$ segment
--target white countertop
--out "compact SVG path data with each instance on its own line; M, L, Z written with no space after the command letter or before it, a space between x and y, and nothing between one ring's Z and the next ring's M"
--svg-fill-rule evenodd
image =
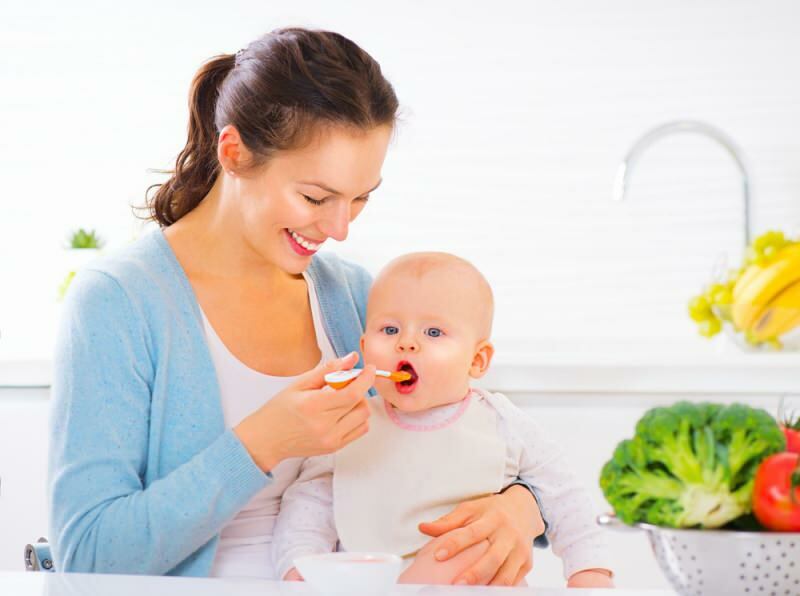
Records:
M497 342L497 352L489 372L479 384L494 390L507 392L578 393L721 393L762 394L800 393L800 353L767 353L745 352L723 338L714 341L658 342L644 340L572 341L539 343ZM52 364L49 358L40 354L11 353L0 349L0 387L49 387L52 379Z
M304 583L298 582L278 582L244 579L212 579L139 576L17 572L13 573L0 573L0 594L19 596L86 596L109 594L116 596L191 596L232 596L311 595L320 594ZM417 595L421 596L496 595L505 594L518 595L554 596L572 594L590 596L605 596L609 594L620 596L674 596L675 592L662 590L579 590L544 588L503 588L403 585L397 585L390 594L405 596Z

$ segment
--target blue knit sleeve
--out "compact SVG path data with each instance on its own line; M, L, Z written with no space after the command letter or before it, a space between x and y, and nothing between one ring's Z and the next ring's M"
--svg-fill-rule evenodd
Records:
M54 362L49 460L49 480L50 538L58 571L165 575L214 538L224 524L270 480L257 466L232 431L223 431L208 446L168 474L145 485L148 454L159 447L149 443L152 386L166 381L155 371L151 352L159 349L147 335L142 317L117 281L101 271L79 272L70 288L61 321Z
M358 313L362 329L365 328L367 300L370 288L372 284L372 276L365 268L345 260L341 261L349 286L351 295Z

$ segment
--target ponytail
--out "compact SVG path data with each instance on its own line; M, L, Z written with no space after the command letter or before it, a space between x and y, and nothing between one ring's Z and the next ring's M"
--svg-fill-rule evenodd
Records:
M194 77L191 88L189 102L189 118L187 143L177 158L175 168L170 179L164 184L151 186L148 190L158 188L150 203L151 217L163 227L167 227L195 208L211 189L219 170L219 163L217 157L217 139L218 133L215 121L215 108L221 84L235 65L235 54L216 56L204 64Z

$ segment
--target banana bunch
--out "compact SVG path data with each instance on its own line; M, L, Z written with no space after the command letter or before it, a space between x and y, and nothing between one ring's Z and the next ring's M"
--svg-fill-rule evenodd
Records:
M699 332L706 337L714 337L722 328L723 324L728 323L750 343L755 345L768 344L778 349L782 347L779 338L796 327L800 326L800 241L789 240L780 231L770 231L757 238L748 249L743 267L730 272L727 279L709 286L704 293L692 299L689 304L689 315L697 322Z

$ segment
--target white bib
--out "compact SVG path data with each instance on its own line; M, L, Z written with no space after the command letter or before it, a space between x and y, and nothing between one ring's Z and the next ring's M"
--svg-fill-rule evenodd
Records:
M369 400L371 410L370 429L366 435L336 453L333 479L333 493L336 528L344 550L389 552L402 556L412 556L432 538L418 531L418 523L432 521L449 512L460 502L496 493L503 488L506 452L505 443L498 434L496 413L478 392L472 391L449 422L426 429L404 426L391 411L391 406L379 396Z

